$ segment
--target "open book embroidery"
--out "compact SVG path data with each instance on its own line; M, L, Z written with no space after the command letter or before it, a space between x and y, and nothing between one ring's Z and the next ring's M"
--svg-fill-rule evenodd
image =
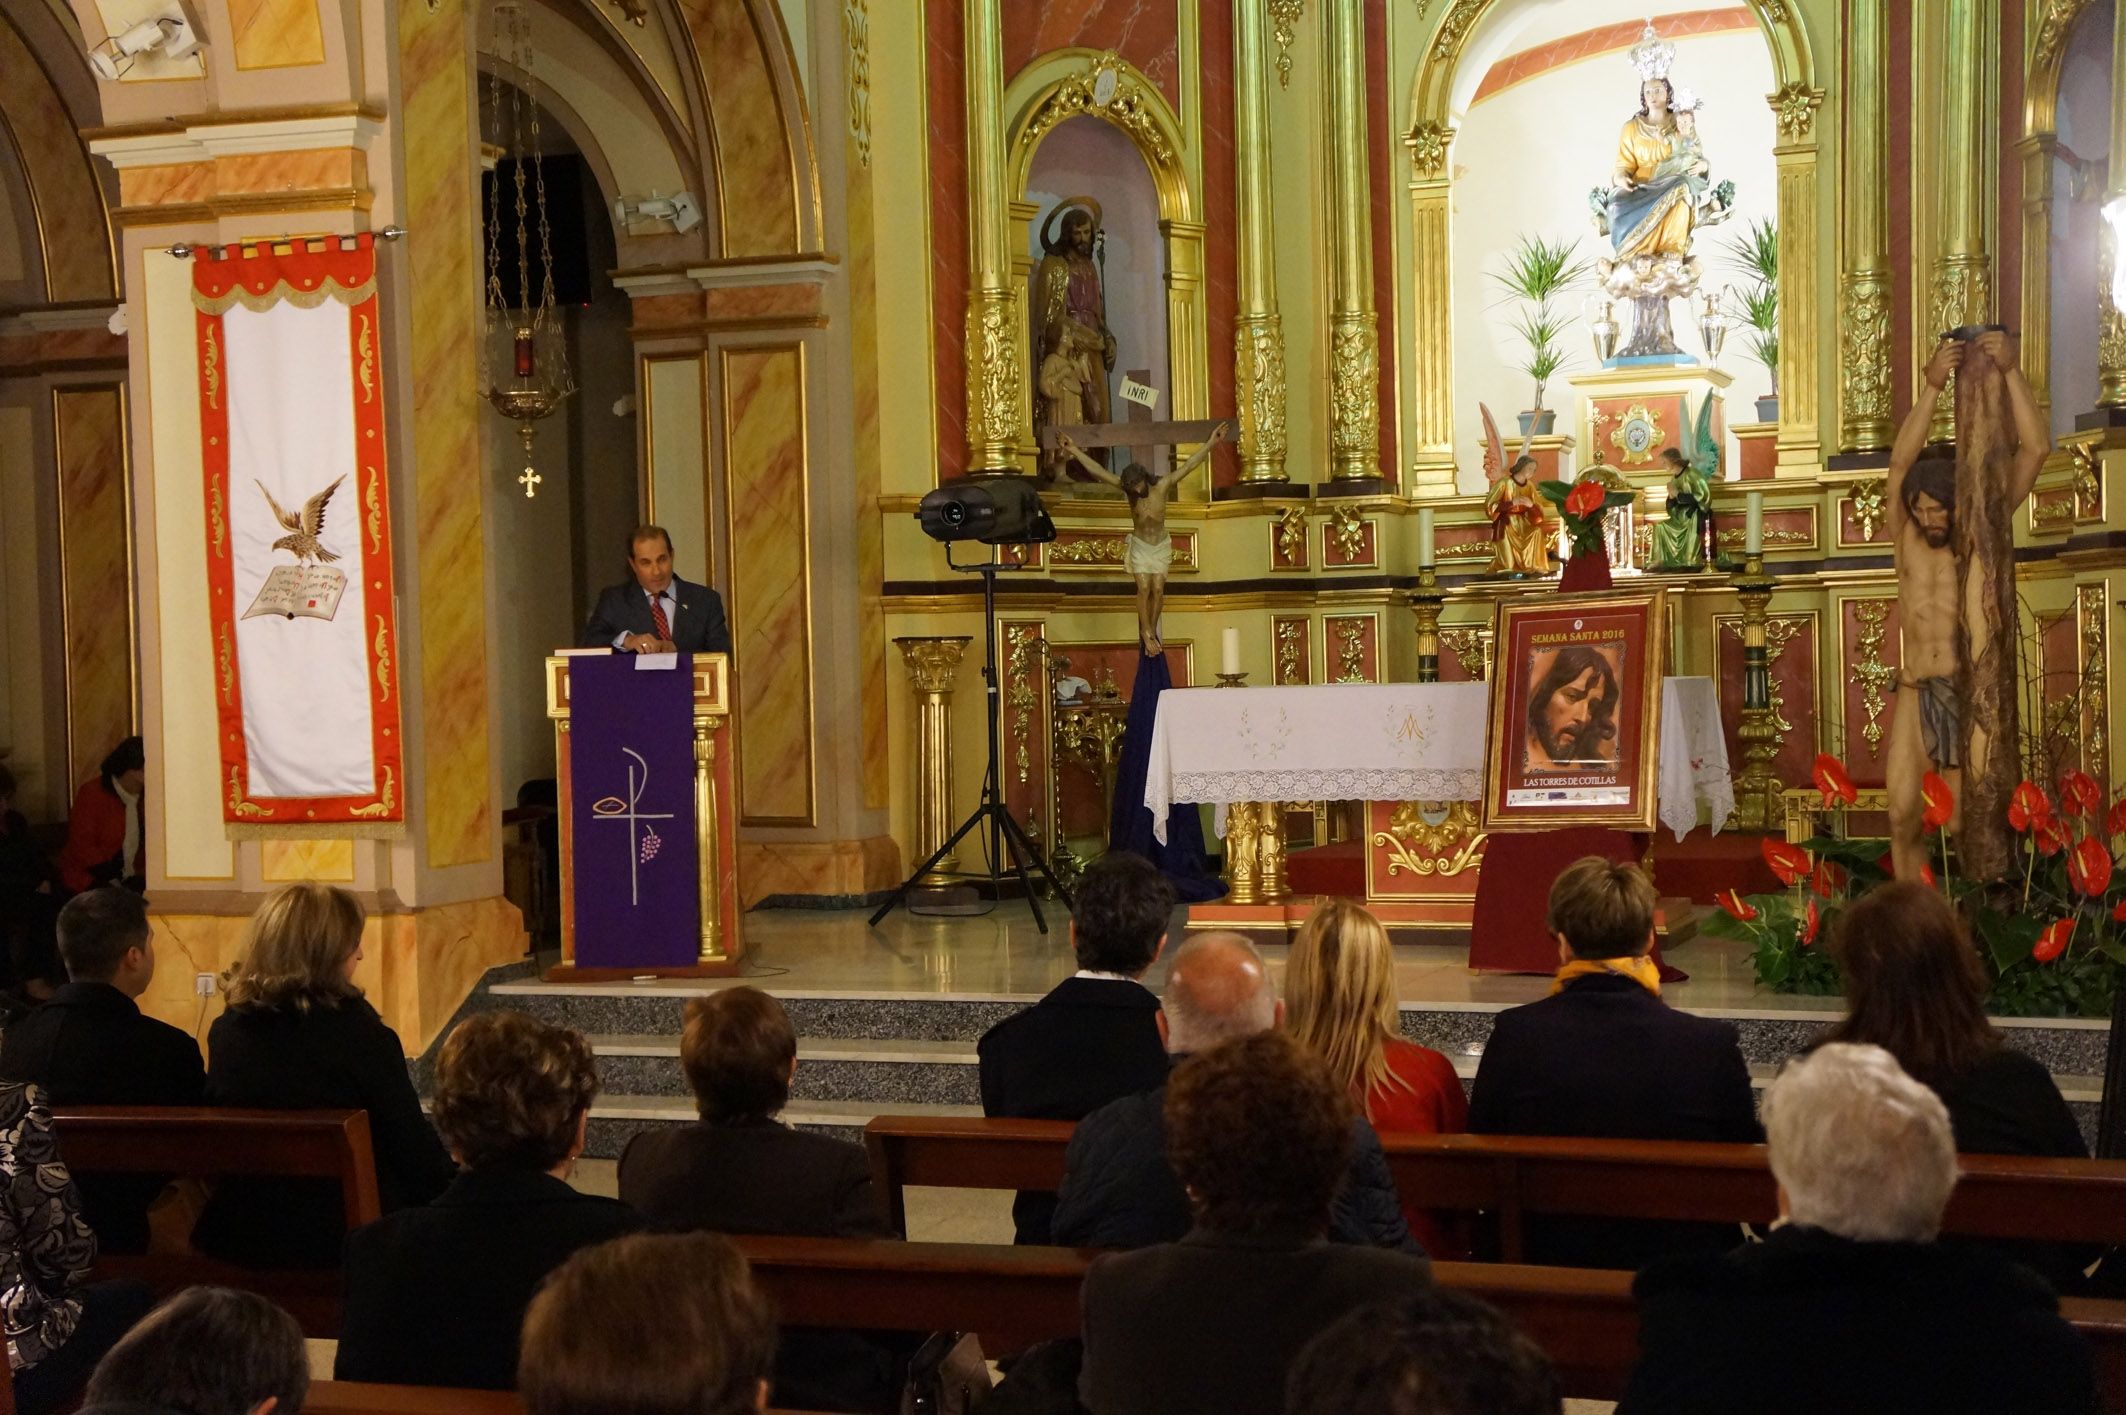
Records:
M282 565L272 569L243 618L278 615L291 619L298 616L332 621L345 589L347 576L339 569L321 565L310 566Z

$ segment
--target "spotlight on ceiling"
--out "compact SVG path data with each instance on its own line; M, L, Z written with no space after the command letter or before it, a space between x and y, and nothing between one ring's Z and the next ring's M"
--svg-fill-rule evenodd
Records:
M648 197L629 199L623 197L614 203L615 222L625 230L640 222L667 221L679 234L690 231L700 224L702 219L697 203L690 193L682 191L667 197L653 193Z
M195 54L201 42L181 9L173 3L163 14L146 19L103 41L88 52L90 65L102 79L115 81L129 71L141 56L158 53L165 59L180 60Z

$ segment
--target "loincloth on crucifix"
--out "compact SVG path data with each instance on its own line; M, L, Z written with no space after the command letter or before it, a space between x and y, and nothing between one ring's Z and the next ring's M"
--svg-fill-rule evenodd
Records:
M1162 537L1158 542L1149 542L1133 532L1126 538L1124 549L1125 570L1132 575L1151 575L1166 576L1170 571L1174 556L1171 537Z
M1963 763L1963 713L1955 679L1946 675L1915 680L1898 679L1895 690L1917 692L1923 744L1926 755L1936 770L1945 771L1960 768Z

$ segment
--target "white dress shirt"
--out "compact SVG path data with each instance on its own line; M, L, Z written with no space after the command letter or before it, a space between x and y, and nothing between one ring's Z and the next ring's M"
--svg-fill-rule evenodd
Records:
M654 592L644 591L646 602L662 601L664 608L667 625L675 627L678 604L670 583L662 591ZM630 633L623 631L613 640L613 647L617 649L623 648Z

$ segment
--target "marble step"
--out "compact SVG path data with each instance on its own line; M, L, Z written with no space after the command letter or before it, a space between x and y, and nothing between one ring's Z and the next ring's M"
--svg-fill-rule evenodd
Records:
M792 1088L793 1104L816 1101L843 1101L980 1106L975 1042L952 1040L799 1037L797 1069ZM643 1096L671 1096L688 1094L679 1059L679 1037L675 1034L593 1034L589 1037L598 1060L601 1088L607 1092Z

